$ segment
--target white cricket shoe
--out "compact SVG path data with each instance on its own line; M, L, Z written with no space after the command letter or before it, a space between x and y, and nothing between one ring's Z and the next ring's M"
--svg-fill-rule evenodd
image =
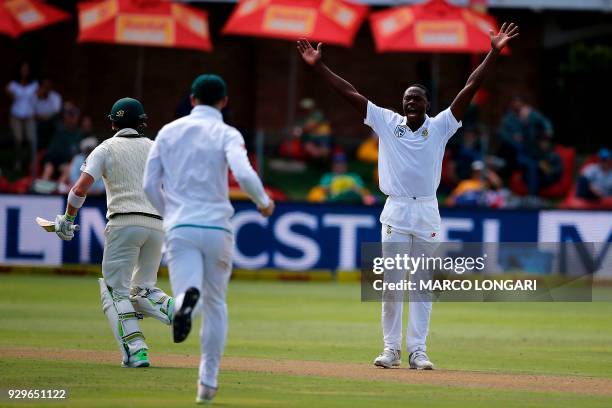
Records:
M385 348L381 354L374 360L374 365L379 367L388 368L396 367L400 366L401 362L401 354L400 350L396 350L390 349Z
M198 381L198 387L196 399L196 404L204 404L211 403L215 396L217 392L217 388L211 387L202 383Z
M411 369L424 370L434 370L434 365L429 359L427 355L424 351L415 351L409 355L409 365Z

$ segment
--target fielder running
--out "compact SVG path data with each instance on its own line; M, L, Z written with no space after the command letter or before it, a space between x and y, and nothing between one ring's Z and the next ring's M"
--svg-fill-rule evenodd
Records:
M221 112L228 100L225 81L217 75L200 75L192 84L191 102L193 107L191 114L167 124L160 130L149 155L144 178L144 189L150 201L164 217L168 261L172 291L176 298L176 312L173 326L175 343L183 341L191 331L191 319L200 295L203 321L201 336L201 358L196 402L212 401L218 388L217 379L220 361L224 347L227 329L226 291L231 272L234 240L230 218L234 212L228 197L228 165L243 190L253 199L262 215L271 216L275 205L266 194L260 180L248 161L243 137L236 129L224 123Z
M81 176L68 195L66 213L56 217L56 233L62 240L70 240L74 237L73 224L78 211L83 206L89 187L101 177L106 187L108 224L105 229L105 240L102 267L103 279L99 279L103 310L108 319L122 355L122 367L149 367L148 348L138 323L138 318L145 316L153 317L168 325L172 323L174 300L155 285L162 252L163 237L162 218L145 196L142 186L144 170L149 151L153 142L140 133L146 126L147 117L140 102L130 98L123 98L114 103L109 117L113 128L117 133L94 149L81 168Z
M382 225L382 243L399 242L410 248L410 256L420 256L423 249L429 246L433 248L438 240L441 222L437 204L436 193L440 180L443 156L446 143L461 126L461 121L473 97L492 67L499 54L511 39L518 35L518 26L504 23L497 35L491 32L491 50L483 61L470 76L465 86L456 97L449 108L430 118L426 113L430 107L427 89L420 85L412 85L404 92L402 104L404 116L377 106L359 93L353 86L330 70L322 61L321 43L314 49L307 40L302 39L297 42L297 47L305 62L314 68L317 73L361 114L367 124L379 135L380 149L378 165L380 188L388 197L380 217ZM410 318L407 333L406 349L409 354L409 367L415 369L433 369L433 365L426 353L426 339L428 334L431 310L431 297L422 297L417 301L411 301L409 305ZM374 361L374 365L386 368L399 366L402 342L402 316L403 302L390 300L383 296L382 307L382 325L384 341L384 350ZM385 280L403 279L396 275L392 277L385 276Z

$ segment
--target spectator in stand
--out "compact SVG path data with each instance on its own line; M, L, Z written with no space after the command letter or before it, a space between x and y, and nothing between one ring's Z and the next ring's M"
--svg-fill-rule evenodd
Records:
M302 118L296 127L298 132L301 136L303 143L305 155L309 159L322 163L327 162L332 152L332 134L331 125L322 112L316 108L315 100L308 98L304 98L300 103L300 108L302 112Z
M279 153L282 157L293 160L298 161L302 161L305 157L304 149L303 149L301 137L302 137L302 129L296 126L291 129L290 132L289 137L282 141L279 147Z
M535 197L541 189L546 187L559 181L563 172L563 165L562 160L558 153L554 151L554 146L552 142L552 135L548 134L544 134L536 144L536 149L532 157L526 156L521 158L519 165L523 173L523 178L528 187L528 192L529 196Z
M27 62L23 62L20 66L19 73L17 79L10 82L6 89L7 94L12 100L12 104L10 110L10 124L16 146L21 146L25 137L30 144L36 136L36 125L34 117L34 108L36 93L39 86L38 82L32 79L31 74L30 67Z
M553 127L551 122L543 115L525 102L521 96L514 96L510 102L509 109L502 119L500 130L500 134L504 149L502 149L503 157L508 165L507 171L511 172L520 167L524 159L536 159L538 147L538 140L545 136L549 138L553 136Z
M588 165L583 169L577 182L576 197L593 202L602 202L606 201L608 205L612 204L612 155L609 149L603 147L598 153L599 162Z
M379 181L378 174L378 161L379 137L373 130L369 137L363 142L359 146L357 152L357 159L365 163L373 165L372 174L372 179L377 185Z
M43 160L44 165L42 177L43 180L52 180L59 176L68 174L66 169L74 156L79 152L79 144L82 138L81 130L79 127L80 111L77 106L70 102L66 102L63 107L62 122L54 134L48 147L47 152ZM68 180L59 180L66 185Z
M473 170L472 166L474 162L483 160L483 158L479 141L480 135L476 127L465 127L462 136L462 142L458 147L456 153L455 165L456 175L462 180L470 178Z
M505 203L504 197L501 191L502 182L498 175L492 171L487 169L482 161L476 159L471 165L472 174L470 178L465 180L461 181L446 200L446 205L451 206L461 206L465 207L476 206L495 208L503 207Z
M365 163L374 164L378 163L378 152L379 142L378 135L372 131L369 137L360 144L357 151L357 159Z
M323 175L318 186L312 189L309 195L309 201L319 201L353 203L362 203L367 205L371 205L375 203L375 199L364 186L364 183L361 177L355 173L348 172L345 153L339 152L334 155L332 167L332 171Z
M80 153L74 156L71 162L70 167L69 185L66 191L68 191L76 182L79 178L86 159L89 155L98 145L98 140L92 136L82 139L79 146L80 148ZM100 195L105 193L105 187L102 178L98 179L88 191L88 195Z
M91 137L95 138L97 141L97 137L94 135L93 126L93 122L91 117L87 115L82 116L81 125L81 136L83 139Z
M37 92L34 104L34 109L38 139L38 148L43 149L47 147L51 138L55 132L62 106L62 98L60 94L53 90L51 79L43 79Z

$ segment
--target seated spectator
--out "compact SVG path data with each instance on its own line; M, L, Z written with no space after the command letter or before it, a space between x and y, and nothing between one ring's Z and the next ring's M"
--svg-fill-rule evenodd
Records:
M81 175L81 171L88 155L97 147L98 141L95 137L90 136L80 141L80 153L74 156L71 162L69 172L69 185L66 191L68 191L70 187L74 185ZM105 186L102 179L97 180L89 190L87 195L100 195L105 193Z
M519 167L521 159L525 157L534 158L537 150L537 141L542 137L553 137L553 127L551 121L524 101L523 97L515 96L511 100L509 108L503 118L499 132L502 140L502 147L501 151L502 157L508 165L506 170L510 173Z
M302 138L303 146L306 157L315 161L323 162L331 156L332 150L332 133L331 126L329 122L321 111L317 109L314 100L307 98L300 101L300 106L302 113L302 118L298 123L295 130Z
M552 142L552 135L544 134L535 145L537 150L533 153L533 157L527 156L521 156L519 159L519 165L523 173L524 182L528 185L528 195L537 197L539 190L560 181L563 171L563 165L561 157L554 150L554 146Z
M370 136L363 142L359 146L357 152L357 159L365 163L377 164L378 160L378 146L379 142L378 135L373 131Z
M66 102L63 107L62 122L54 134L48 147L47 152L43 160L44 164L42 178L44 180L51 180L63 175L68 174L66 170L73 157L79 150L79 144L82 138L79 123L80 111L72 102ZM68 180L62 180L66 185Z
M482 154L479 142L480 135L476 127L466 127L463 133L462 143L458 146L455 157L455 168L456 174L461 180L469 178L472 172L472 164L476 161L482 161Z
M301 139L302 135L302 131L300 127L295 127L291 129L289 137L282 141L279 147L279 153L282 157L293 160L300 161L304 160L305 154L303 148Z
M472 174L470 178L462 181L458 185L453 191L446 201L446 205L451 206L462 206L466 207L473 206L480 206L494 208L499 208L504 206L504 197L500 191L502 186L502 182L498 175L492 171L486 169L482 161L477 160L471 163Z
M82 116L81 125L81 131L82 135L81 135L83 139L91 137L95 138L97 141L97 137L94 135L93 128L93 122L91 117L87 115Z
M576 196L579 198L591 201L611 200L612 196L612 155L609 149L603 148L598 153L599 162L588 165L582 170L577 183Z
M38 140L38 148L43 149L47 147L51 138L55 132L57 125L58 117L62 107L62 99L59 93L53 90L52 83L49 79L43 79L37 92L34 104L34 110L36 121Z
M309 194L309 201L319 201L353 203L362 203L368 205L374 204L375 199L364 186L362 178L357 174L348 172L347 169L346 157L344 153L336 153L333 160L332 171L323 175L318 186L314 187Z

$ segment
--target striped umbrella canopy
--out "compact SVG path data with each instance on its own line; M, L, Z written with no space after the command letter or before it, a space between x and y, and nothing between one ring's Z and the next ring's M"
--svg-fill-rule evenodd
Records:
M294 40L301 37L314 41L322 41L326 43L350 47L360 26L363 22L368 12L368 7L342 0L240 0L222 31L227 34Z
M103 0L79 4L79 42L96 42L132 45L195 49L203 51L212 51L207 13L201 10L186 5L157 0Z
M37 30L56 23L70 19L70 14L63 11L55 7L48 5L41 1L37 0L3 0L0 4L0 32L11 37L15 38L26 32Z

